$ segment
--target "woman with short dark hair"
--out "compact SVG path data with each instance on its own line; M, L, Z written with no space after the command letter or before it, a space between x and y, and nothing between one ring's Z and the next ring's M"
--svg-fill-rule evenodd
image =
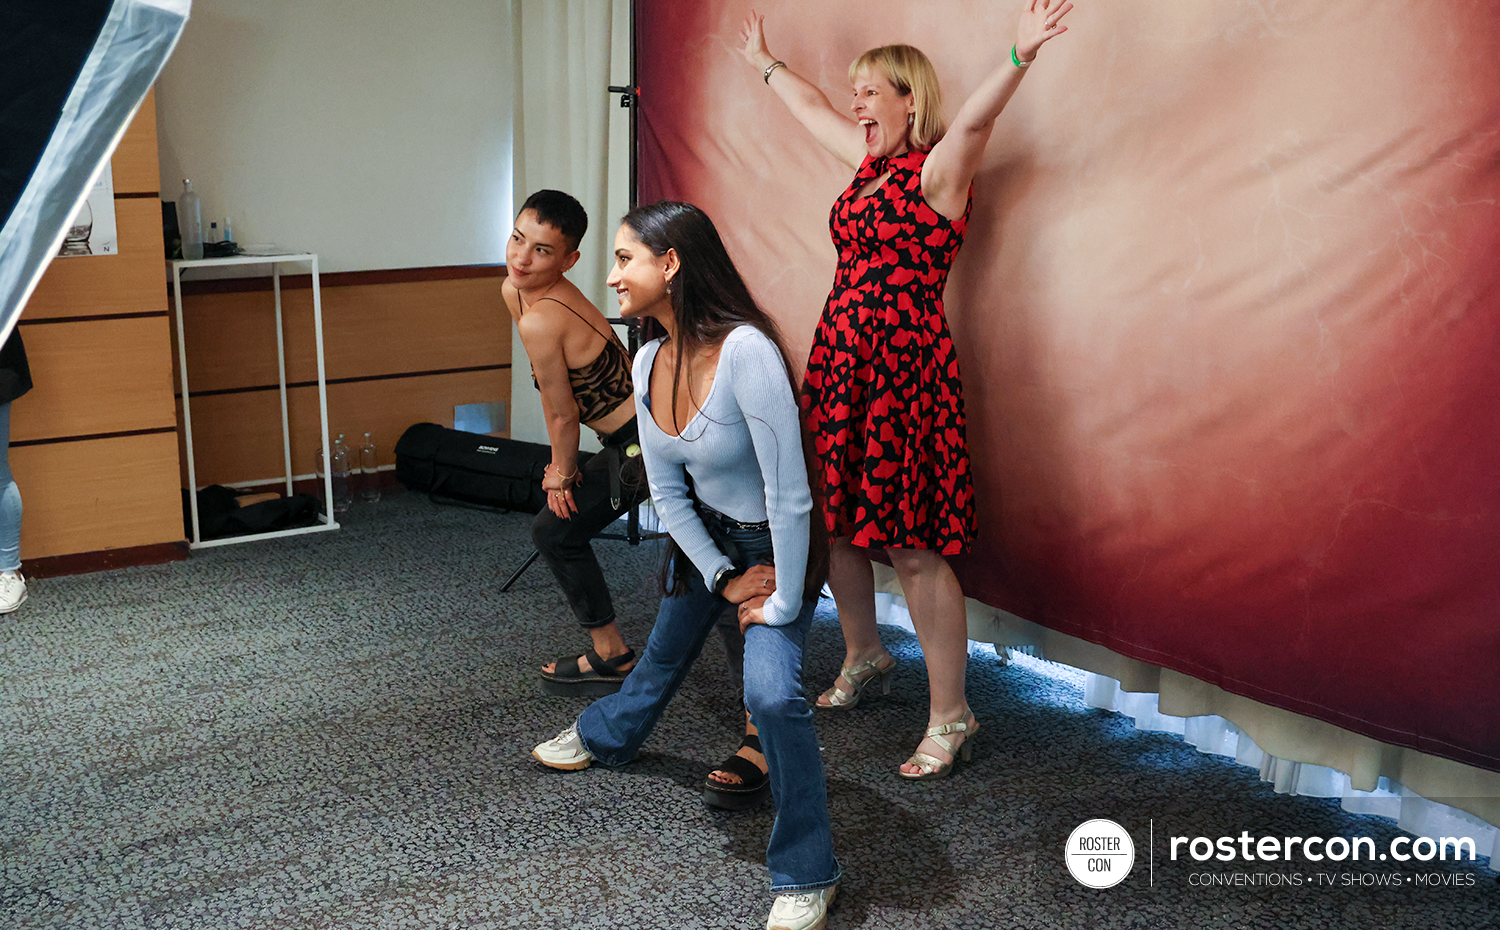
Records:
M558 190L540 190L529 196L518 213L507 247L507 277L500 290L531 364L533 382L539 392L552 454L541 482L548 498L532 524L533 541L591 642L586 654L559 659L540 669L544 687L555 694L597 696L617 690L636 658L619 628L608 584L590 541L647 495L639 452L629 355L600 310L565 276L579 258L578 244L588 227L587 213L574 197ZM597 434L604 449L580 467L579 446L583 426Z

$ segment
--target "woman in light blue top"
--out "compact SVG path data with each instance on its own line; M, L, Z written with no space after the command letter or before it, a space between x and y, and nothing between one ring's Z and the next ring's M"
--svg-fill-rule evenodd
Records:
M668 334L639 351L634 368L642 443L652 497L674 543L672 580L643 654L618 693L596 701L561 735L536 747L532 756L554 769L583 769L596 760L612 767L630 762L652 731L723 611L734 604L745 639L744 682L746 705L764 748L777 815L766 850L772 891L777 894L766 927L805 930L823 927L841 872L832 848L824 778L811 713L801 687L802 650L821 584L818 567L809 572L810 539L812 508L794 388L775 325L754 302L709 218L690 204L665 202L638 208L627 215L615 241L616 263L608 281L618 292L622 317L653 317Z

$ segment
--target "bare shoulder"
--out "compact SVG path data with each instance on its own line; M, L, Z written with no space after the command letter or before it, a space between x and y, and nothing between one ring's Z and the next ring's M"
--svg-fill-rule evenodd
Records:
M567 332L570 327L567 317L571 317L566 308L549 300L542 299L534 301L521 312L516 315L516 325L522 337L528 341L545 339L560 340Z
M507 310L514 320L520 321L521 315L519 292L508 277L502 281L501 287L502 299Z
M584 295L582 291L570 281L564 278L549 293L550 300L545 302L552 304L554 308L570 318L574 318L575 313L584 317L591 322L604 319L604 315L596 305ZM558 306L558 301L566 306Z

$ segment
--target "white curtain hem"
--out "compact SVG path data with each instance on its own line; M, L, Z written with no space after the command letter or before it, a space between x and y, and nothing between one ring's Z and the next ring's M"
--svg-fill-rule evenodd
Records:
M1137 728L1177 733L1202 751L1228 756L1253 767L1280 792L1341 798L1346 811L1396 818L1401 828L1422 835L1465 835L1473 837L1494 868L1500 842L1500 773L1382 742L1315 719L1234 694L1190 676L1121 655L1109 649L968 599L968 638L1016 650L1090 673L1084 694L1090 706L1119 711L1135 718ZM876 562L876 590L899 597L902 591L892 569Z

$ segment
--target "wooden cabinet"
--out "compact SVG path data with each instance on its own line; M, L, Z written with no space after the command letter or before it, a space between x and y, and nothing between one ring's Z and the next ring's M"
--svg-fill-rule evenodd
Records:
M10 459L24 502L21 555L27 572L46 574L60 566L93 567L76 556L99 555L98 566L179 557L185 552L167 293L164 283L154 93L142 105L112 159L119 254L58 259L51 264L23 312L17 328L26 342L35 388L13 404Z

